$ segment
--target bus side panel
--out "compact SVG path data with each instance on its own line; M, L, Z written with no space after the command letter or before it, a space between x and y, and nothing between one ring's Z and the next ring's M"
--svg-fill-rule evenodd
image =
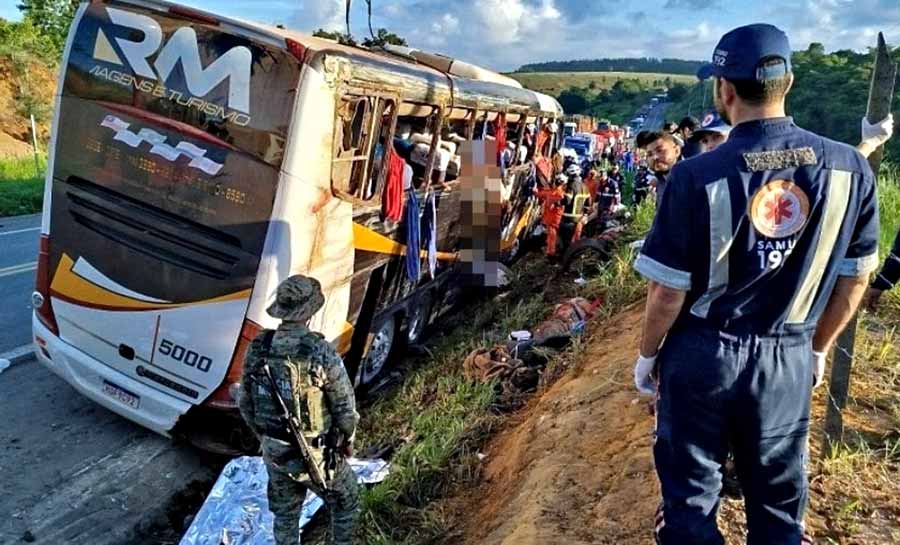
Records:
M278 322L267 315L266 308L273 302L277 285L289 276L296 274L310 275L320 281L326 303L310 322L311 328L324 334L329 341L340 345L349 335L350 327L347 321L350 307L354 260L352 205L336 198L331 194L330 177L334 115L334 91L326 81L319 62L304 66L286 147L282 174L264 249L259 275L247 315L249 319L265 327L275 327Z

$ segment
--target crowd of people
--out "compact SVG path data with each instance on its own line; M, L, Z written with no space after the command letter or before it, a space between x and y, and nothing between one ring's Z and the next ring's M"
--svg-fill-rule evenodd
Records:
M715 77L715 112L637 134L633 146L621 143L583 161L557 152L551 157L552 175L532 189L541 204L547 255L555 255L559 242L577 242L591 217L621 213L655 194L657 214L634 268L648 280L648 297L634 379L638 391L654 396L656 421L653 452L663 497L654 523L658 545L724 545L715 519L729 458L745 500L749 545L797 545L813 543L803 523L807 497L806 461L812 389L823 383L826 356L867 292L870 305L900 279L900 234L886 266L870 287L870 276L878 267L879 223L875 177L864 157L884 143L894 130L891 116L877 124L862 123L863 140L856 150L799 128L785 112L785 98L793 82L788 37L776 27L760 24L737 28L724 36L698 77ZM330 537L333 543L351 543L360 497L345 457L350 456L358 420L352 386L336 350L306 324L324 302L317 280L295 275L280 285L269 314L283 321L277 330L259 335L249 348L240 397L242 414L259 438L270 477L268 490L278 544L297 543L296 514L308 488L324 498L330 509ZM285 426L283 399L302 413L315 433L293 435ZM500 160L509 164L527 160L509 154Z

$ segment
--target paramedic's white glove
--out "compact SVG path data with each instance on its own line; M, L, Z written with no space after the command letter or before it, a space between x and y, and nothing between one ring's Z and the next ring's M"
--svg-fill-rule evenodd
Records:
M655 356L649 358L639 354L634 370L634 379L636 388L640 393L652 395L656 393L655 381L652 377L657 357Z
M827 352L821 352L813 351L815 369L814 372L814 388L818 388L824 381L825 368L826 366Z
M893 133L894 125L893 115L889 114L884 120L874 124L869 124L865 117L862 118L861 126L862 128L862 142L867 145L877 148L887 142Z

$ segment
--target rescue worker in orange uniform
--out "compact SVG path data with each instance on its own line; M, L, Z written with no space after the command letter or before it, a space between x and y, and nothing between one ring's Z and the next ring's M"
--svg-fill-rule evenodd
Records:
M551 186L538 188L535 188L535 192L542 205L542 223L546 232L546 239L545 254L548 256L554 256L556 252L557 239L559 227L562 220L564 207L563 202L565 198L565 188L566 180L564 174L559 174L553 181Z

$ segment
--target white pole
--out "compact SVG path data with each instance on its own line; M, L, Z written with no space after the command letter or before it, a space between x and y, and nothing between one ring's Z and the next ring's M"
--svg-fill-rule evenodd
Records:
M36 171L36 175L39 179L42 174L41 172L38 151L37 139L35 118L33 114L31 114L30 117L34 156Z

